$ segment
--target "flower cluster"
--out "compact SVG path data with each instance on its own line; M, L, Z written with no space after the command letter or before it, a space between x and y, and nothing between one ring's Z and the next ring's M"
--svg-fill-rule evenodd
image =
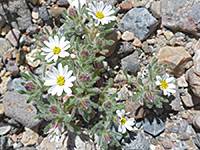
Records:
M80 125L87 123L92 125L89 138L96 134L99 136L98 143L103 149L108 149L108 144L113 145L120 146L120 142L116 137L126 137L130 132L134 132L135 119L127 117L128 113L125 112L126 104L121 101L117 97L117 93L107 95L107 90L115 85L112 77L107 81L105 86L101 82L101 69L99 63L105 59L105 55L108 51L106 47L113 45L114 41L105 38L106 35L113 31L113 28L117 19L115 13L114 7L102 1L89 3L87 8L85 0L70 1L71 7L68 12L64 10L62 22L68 24L73 24L73 28L66 25L64 28L66 31L65 35L58 34L56 30L53 30L51 35L46 28L45 32L34 36L37 41L37 45L42 51L37 59L44 59L45 61L42 77L38 77L31 73L22 73L22 76L31 82L24 83L26 91L19 91L23 94L30 94L29 103L32 99L40 110L40 114L36 117L45 119L51 123L43 130L48 134L49 140L58 142L62 134L60 125L61 126L77 134L81 134ZM175 79L168 74L164 74L166 66L158 65L155 58L149 66L149 74L147 79L142 79L138 78L137 83L133 82L133 77L129 78L124 70L127 80L126 84L137 85L137 93L133 96L133 100L139 100L141 104L146 105L151 109L153 106L162 107L162 102L168 102L166 96L176 92ZM47 101L44 101L44 94L47 93ZM117 124L119 129L113 129ZM71 37L68 41L65 36ZM161 91L163 91L164 96L162 96Z

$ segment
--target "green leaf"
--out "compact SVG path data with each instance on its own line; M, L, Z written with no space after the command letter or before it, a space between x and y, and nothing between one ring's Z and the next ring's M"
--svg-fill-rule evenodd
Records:
M34 35L33 37L38 41L40 40L38 35Z
M47 28L45 26L44 30L45 28L45 32L49 35L47 36L50 36L50 34Z
M92 127L90 134L90 135L94 135L96 131L99 126L103 126L102 125L104 121L105 120L102 120L100 121Z
M51 104L56 104L56 100L55 99L52 95L48 95L48 99Z
M116 42L113 40L108 40L106 44L107 45L111 46L112 45Z
M100 62L104 60L105 58L105 56L98 56L100 57L96 58L95 62Z
M125 106L127 105L123 104L120 104L116 105L115 109L116 107L116 111L117 110L125 109Z
M70 123L70 124L73 128L74 132L79 135L81 134L81 130L77 127L74 125Z
M114 82L114 81L111 77L108 82L108 85L104 88L103 89L103 90L107 90L108 88L112 87L112 86Z
M153 107L153 103L147 102L146 101L146 105L148 108L152 108Z
M31 77L27 74L23 72L22 71L21 76L28 80L31 80Z
M139 79L137 80L140 85L144 86L144 85L141 78L137 78Z
M74 128L68 123L65 123L65 124L70 131L73 132L74 132Z
M79 88L75 88L75 92L76 91L78 95L83 93L84 92L83 89Z
M43 70L43 77L45 77L46 68L46 64L45 63Z
M52 123L51 123L45 127L44 132L46 135L52 125Z
M30 92L22 90L21 90L16 91L20 94L29 94Z
M85 89L89 92L100 93L102 91L98 88L87 88Z
M128 81L128 77L126 69L124 69L123 72L125 76L127 81Z
M90 119L89 115L85 112L84 111L83 118L87 123L88 121L89 123Z
M73 46L75 41L75 36L73 35L70 40L70 46Z
M54 35L58 34L57 33L56 30L53 30L52 33Z

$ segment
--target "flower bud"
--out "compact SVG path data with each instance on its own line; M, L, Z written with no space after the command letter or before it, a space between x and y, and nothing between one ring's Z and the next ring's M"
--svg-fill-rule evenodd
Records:
M87 57L89 55L87 50L83 50L83 52L82 50L80 54L83 56Z
M98 39L97 42L100 44L102 44L102 40Z
M89 75L85 73L81 75L80 80L83 82L87 82L89 79Z
M72 8L69 9L69 14L71 17L75 17L76 15L76 10Z
M84 110L87 110L88 108L88 103L84 101L82 101L82 106Z
M43 36L41 37L40 38L40 42L43 43L44 43L45 40L46 42L47 38L48 37Z
M59 111L58 110L56 106L51 106L49 109L49 111L53 114L55 114Z
M111 108L111 104L109 102L104 105L108 108Z
M150 92L150 93L145 94L147 99L149 102L153 102L154 101L154 97L153 93Z
M161 71L163 71L164 68L161 66L156 67Z
M108 145L111 141L110 136L106 134L105 133L104 138L105 141Z
M31 82L25 84L25 88L29 91L34 90L35 89L35 85Z

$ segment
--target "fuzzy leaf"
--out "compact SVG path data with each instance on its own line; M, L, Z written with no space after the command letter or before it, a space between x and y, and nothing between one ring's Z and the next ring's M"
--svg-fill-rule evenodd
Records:
M21 90L16 91L20 94L29 94L30 92L22 90Z
M106 44L106 45L110 45L110 46L114 44L116 42L113 40L108 40Z
M132 100L133 102L137 100L140 95L144 93L142 92L137 92L134 96L133 94Z
M23 72L22 71L21 76L28 80L31 80L31 77L27 74Z
M101 56L97 58L96 58L95 62L100 62L104 60L105 58L105 56Z

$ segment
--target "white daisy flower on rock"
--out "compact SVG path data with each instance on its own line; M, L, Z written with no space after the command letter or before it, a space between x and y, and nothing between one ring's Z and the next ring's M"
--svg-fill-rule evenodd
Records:
M59 63L58 66L58 70L54 67L52 67L52 71L53 72L49 71L46 72L45 81L44 85L47 86L51 86L48 91L48 93L53 95L58 94L56 95L61 96L63 91L64 91L69 95L71 95L72 91L72 90L69 88L73 86L72 82L76 80L76 77L74 76L72 76L73 71L72 70L68 71L68 67L67 65L63 68L61 63Z
M157 79L156 84L158 86L160 86L160 89L163 90L163 94L169 96L170 96L170 93L176 93L176 91L175 78L173 77L169 77L169 73L168 75L167 73L163 75L162 78L160 76L156 76L156 81Z
M60 56L61 57L63 58L69 56L69 54L66 50L70 48L70 43L69 41L65 41L65 37L63 36L60 40L58 36L56 36L58 35L54 36L54 38L50 37L49 36L48 41L44 41L44 44L47 46L40 49L44 52L42 52L41 55L46 55L45 59L47 62L51 62L53 60L56 62Z
M118 132L121 132L122 134L126 133L126 129L130 130L128 131L132 131L135 130L131 127L134 125L135 125L135 119L133 118L129 118L124 115L126 114L124 109L121 110L117 110L116 112L118 116L120 119L119 121L120 125L118 127Z
M101 23L103 25L110 23L112 21L116 20L116 16L112 14L116 13L114 12L116 11L112 10L112 6L107 4L104 4L103 1L98 2L94 1L95 2L89 3L88 14L92 16L95 20L95 26L97 26Z

